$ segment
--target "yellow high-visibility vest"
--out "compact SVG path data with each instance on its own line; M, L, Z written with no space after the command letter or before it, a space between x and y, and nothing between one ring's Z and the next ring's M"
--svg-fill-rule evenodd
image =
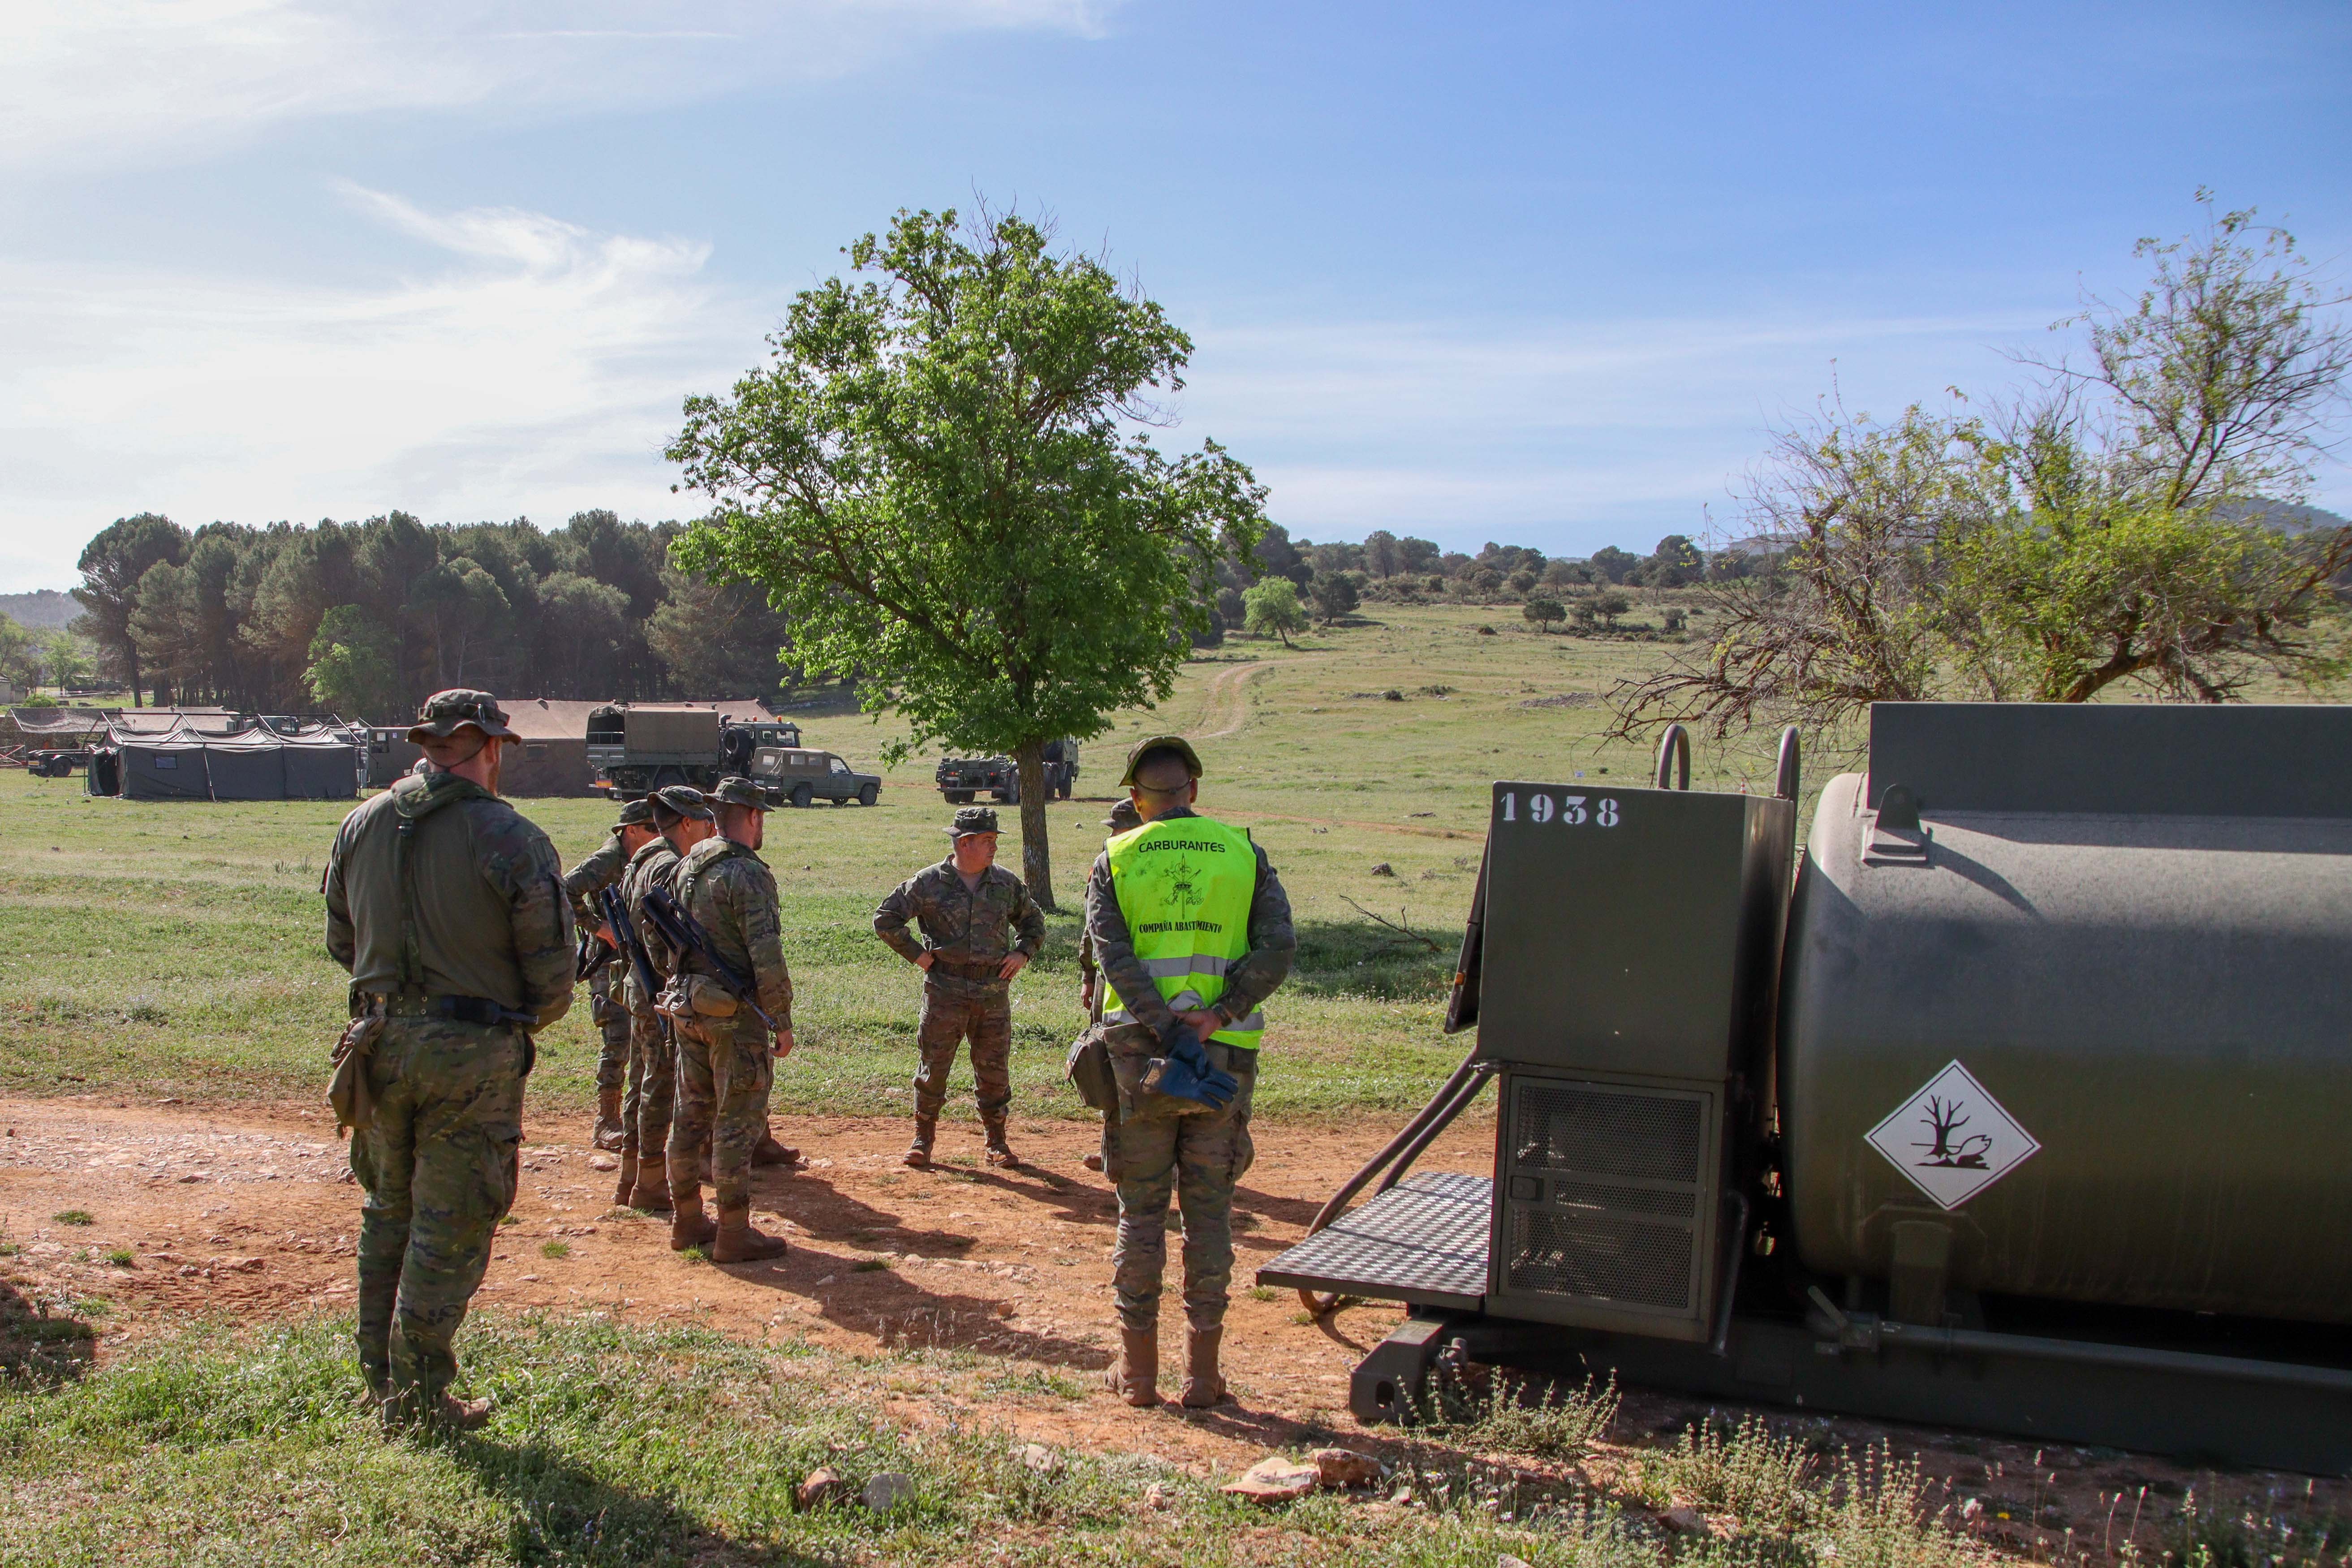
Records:
M1247 923L1256 888L1256 857L1247 832L1202 816L1157 820L1110 840L1108 847L1114 889L1137 956L1172 1010L1206 1010L1224 994L1229 970L1249 952ZM1255 1011L1211 1037L1230 1047L1255 1049L1261 1043L1265 1026L1262 1013Z

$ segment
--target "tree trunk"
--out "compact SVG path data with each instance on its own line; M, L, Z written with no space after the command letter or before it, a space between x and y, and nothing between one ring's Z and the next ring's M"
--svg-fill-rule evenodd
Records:
M1020 792L1019 808L1023 843L1023 879L1032 898L1046 911L1059 911L1052 891L1046 811L1049 792L1046 784L1043 752L1045 742L1041 739L1024 742L1014 750Z

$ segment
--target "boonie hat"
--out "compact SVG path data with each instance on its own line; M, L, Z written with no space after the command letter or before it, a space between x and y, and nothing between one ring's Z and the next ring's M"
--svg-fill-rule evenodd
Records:
M998 834L1001 830L997 812L990 806L969 806L958 810L947 830L952 837L982 834Z
M489 692L467 689L450 689L430 695L421 707L416 722L408 730L406 738L413 742L426 736L444 738L470 724L492 738L518 738L508 725L508 716Z
M628 801L622 805L613 827L614 834L630 826L651 824L654 815L652 803L648 800L641 798Z
M708 821L715 819L715 814L707 803L707 798L700 790L686 784L673 784L656 789L648 798L650 802L678 816Z
M761 787L750 778L740 775L731 775L722 779L715 791L707 797L712 804L745 807L763 811L771 809L771 803Z
M1103 822L1103 826L1117 832L1132 831L1143 826L1143 820L1130 799L1120 799L1113 806L1109 815Z
M1148 737L1137 742L1128 754L1126 769L1118 783L1123 786L1134 786L1138 768L1147 756L1155 752L1165 751L1179 756L1184 763L1192 777L1196 780L1202 776L1203 771L1196 752L1182 736L1170 734Z

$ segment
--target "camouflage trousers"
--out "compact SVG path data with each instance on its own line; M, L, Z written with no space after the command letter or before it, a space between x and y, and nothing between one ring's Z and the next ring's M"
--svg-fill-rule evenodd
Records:
M676 1055L658 1013L650 1009L631 1013L628 1067L623 1106L624 1152L663 1157L674 1112L677 1075Z
M710 1146L717 1207L723 1209L748 1205L751 1155L767 1131L766 1116L772 1082L772 1038L747 1012L735 1019L714 1019L677 1033L675 1109L669 1129L667 1156L673 1194L696 1188L695 1173L703 1146Z
M920 1058L913 1081L916 1116L935 1121L943 1108L959 1047L968 1037L979 1111L983 1123L992 1129L1003 1126L1012 1098L1009 1072L1011 1017L1008 984L1002 981L965 981L950 979L926 982L918 1037Z
M1188 1324L1194 1330L1216 1329L1223 1322L1234 1261L1230 1207L1237 1183L1254 1163L1255 1151L1248 1127L1257 1052L1233 1049L1212 1041L1206 1048L1212 1061L1239 1079L1237 1094L1221 1112L1177 1117L1124 1118L1115 1110L1106 1116L1102 1147L1106 1173L1116 1184L1119 1213L1113 1273L1116 1303L1123 1327L1139 1331L1157 1325L1166 1258L1165 1228L1171 1194L1182 1215L1184 1299Z
M632 1069L632 1034L630 1011L623 1000L615 965L609 963L592 972L589 980L592 1020L601 1032L602 1043L595 1083L601 1091L622 1087Z
M499 1220L512 1206L517 1188L525 1041L517 1029L439 1020L392 1018L377 1037L368 1074L375 1108L372 1124L352 1133L350 1165L365 1194L357 1245L359 1358L363 1374L393 1419L423 1415L432 1409L457 1370L451 1344L485 1272Z

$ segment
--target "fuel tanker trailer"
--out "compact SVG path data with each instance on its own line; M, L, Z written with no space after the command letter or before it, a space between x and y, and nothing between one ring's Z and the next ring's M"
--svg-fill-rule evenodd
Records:
M1364 1418L1409 1417L1437 1358L1529 1364L1718 1396L2331 1473L2352 1470L2352 707L1880 703L1871 712L1868 768L1825 785L1799 852L1794 732L1771 795L1689 791L1686 736L1668 731L1653 788L1497 781L1486 850L1446 1022L1476 1044L1434 1100L1327 1205L1311 1235L1259 1273L1328 1310L1340 1295L1406 1301L1412 1315L1357 1369L1352 1401ZM1499 1097L1491 1173L1411 1173L1419 1152L1492 1082Z

